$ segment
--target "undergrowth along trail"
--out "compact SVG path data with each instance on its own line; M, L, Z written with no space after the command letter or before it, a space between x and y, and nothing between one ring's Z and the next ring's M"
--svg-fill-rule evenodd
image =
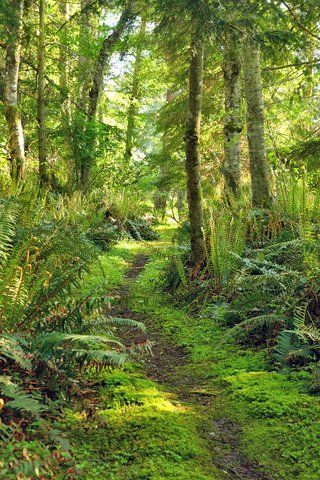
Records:
M66 411L64 427L73 438L73 455L77 465L78 472L86 479L106 478L118 480L123 479L157 479L204 480L229 478L213 465L210 451L204 437L198 429L201 422L201 412L192 405L181 400L168 385L163 385L152 370L152 365L158 368L160 357L155 353L161 346L158 328L138 338L139 333L135 332L130 336L123 335L123 340L128 344L144 343L147 339L154 341L154 356L145 356L143 363L130 364L122 369L98 373L88 372L88 383L96 393L75 406L74 410ZM145 320L144 315L139 313L132 305L133 291L138 277L148 260L149 244L135 245L128 243L128 252L122 251L122 245L114 248L112 254L108 254L100 260L105 275L111 274L112 291L108 292L112 300L109 314L116 316ZM160 368L164 373L173 358L171 354L176 348L172 345L165 352L168 362ZM174 365L171 365L172 379L174 376ZM94 278L90 277L87 284L94 282ZM97 265L96 280L99 276L99 269ZM112 273L113 268L118 271L118 275Z
M183 371L183 367L188 365L190 360L188 351L185 346L174 343L168 334L163 329L160 315L158 322L156 316L141 315L139 303L145 306L145 302L136 302L135 291L135 283L131 283L130 287L127 291L127 304L132 306L135 313L127 307L120 313L129 314L143 321L147 327L147 331L144 335L140 334L140 342L149 341L153 343L152 356L145 356L144 370L148 378L174 393L177 400L188 406L197 414L197 433L205 442L206 447L210 453L212 466L218 469L218 478L229 479L267 480L269 477L259 470L258 465L245 456L245 454L239 450L238 439L240 427L226 418L213 419L211 414L212 406L217 394L203 387L203 380L196 375ZM136 278L146 264L144 275L148 275L148 270L153 271L153 261L148 265L148 257L143 254L137 256L130 271L126 278L132 280ZM159 302L158 307L172 309L163 302ZM185 313L185 320L189 320ZM152 303L152 294L149 299Z
M197 317L189 314L188 309L175 305L173 300L162 288L164 270L168 262L165 254L172 232L168 227L162 233L162 240L155 245L146 243L122 243L100 259L109 287L112 315L130 317L146 323L147 333L135 331L122 339L128 343L153 341L153 356L145 355L142 363L139 359L121 369L100 372L90 371L86 374L88 383L94 392L66 412L62 426L71 440L73 456L80 476L76 477L85 479L138 480L279 479L318 480L319 464L319 427L314 421L319 412L319 400L307 393L306 384L308 380L303 372L272 371L267 352L240 347L225 340L224 330L219 327L210 315L210 310ZM101 274L99 266L86 281L91 287Z

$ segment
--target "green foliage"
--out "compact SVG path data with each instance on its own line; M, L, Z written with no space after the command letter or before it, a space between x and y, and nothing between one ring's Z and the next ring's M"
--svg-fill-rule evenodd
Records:
M308 311L308 302L304 305L298 306L295 308L293 320L293 329L281 332L277 339L277 343L275 351L277 360L285 364L290 365L305 363L315 358L319 358L320 352L320 330L313 322L312 318Z
M168 337L189 352L189 362L175 371L176 376L180 376L183 381L190 376L201 386L204 392L215 392L210 409L206 414L206 420L227 418L241 426L240 445L244 452L259 463L272 477L281 479L296 478L300 480L317 479L319 468L319 444L316 439L319 433L318 425L314 422L319 408L319 398L308 393L309 388L317 393L317 378L308 370L290 370L274 371L268 351L255 350L235 344L233 339L228 335L229 329L220 326L228 307L226 302L209 304L198 317L190 316L187 309L175 308L171 296L158 292L162 282L162 269L169 261L155 257L153 261L149 262L139 279L133 291L132 308L154 319ZM231 454L225 446L224 455ZM219 442L217 452L222 448Z
M159 237L158 233L152 229L150 225L146 220L132 218L134 219L127 219L124 224L130 235L134 239L140 241L144 240L151 241L157 240Z
M37 399L25 392L24 388L28 389L28 375L41 372L45 375L78 377L80 367L94 363L98 365L122 365L134 351L125 347L116 337L117 328L144 328L142 324L131 319L111 318L105 314L106 305L109 301L104 292L106 277L101 274L95 287L78 295L85 274L89 275L89 265L98 259L98 251L88 237L87 231L90 227L87 214L91 207L79 214L77 206L82 202L81 197L67 201L58 198L61 207L58 213L50 194L45 195L29 192L24 195L3 201L0 206L1 222L1 271L0 316L3 332L0 339L0 361L9 373L21 378L27 377L27 381L15 383L10 381L2 382L2 393L13 400L5 403L5 407L19 411L27 410L31 413L40 413L42 406ZM50 387L59 391L59 383Z
M245 247L246 231L246 219L245 212L240 209L233 211L223 207L208 211L209 215L208 224L205 230L205 236L207 247L207 268L209 273L212 277L217 290L224 288L231 288L239 266L239 257L243 252Z
M5 376L0 376L0 391L3 395L11 400L5 402L5 408L13 409L23 413L26 412L30 414L37 415L43 412L47 409L45 406L40 403L40 399L35 397L34 395L26 394L20 386L15 383L11 382L11 377Z
M0 338L0 359L3 360L3 358L12 360L21 368L28 371L32 369L32 364L29 358L27 357L23 348L26 344L25 340L21 337L10 334L2 334Z

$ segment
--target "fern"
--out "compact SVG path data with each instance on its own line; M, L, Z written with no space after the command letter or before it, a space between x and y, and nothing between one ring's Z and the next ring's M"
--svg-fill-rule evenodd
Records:
M314 324L308 310L308 301L303 304L295 307L293 322L294 329L286 330L280 333L277 340L277 344L275 350L275 356L280 362L291 363L301 360L306 361L314 358L314 352L320 350L320 331Z
M207 268L210 274L213 278L218 289L230 286L233 281L239 266L239 260L244 251L245 241L245 224L243 211L239 209L236 213L225 208L220 209L209 210L209 217L206 222L204 230L206 248L207 264Z
M0 359L5 356L5 359L11 359L24 370L31 370L32 366L31 362L22 346L26 346L26 341L18 336L6 334L3 334L0 338Z
M25 412L30 413L34 415L38 415L46 410L47 408L39 402L39 400L34 396L26 394L19 385L16 384L11 381L11 377L7 376L0 376L0 390L3 395L12 399L12 400L5 402L5 408L11 408L17 410L21 412Z
M289 331L281 331L277 338L277 342L276 346L274 350L274 357L281 363L287 364L291 365L295 363L304 362L311 360L313 358L313 354L311 349L307 342L300 341L295 334Z
M18 209L17 202L13 200L9 199L7 200L3 200L0 204L0 266L2 266L4 261L6 261L9 255L10 251L12 247L13 238L15 231L15 227L18 213Z
M235 326L228 332L228 336L232 338L237 338L244 337L249 339L253 332L263 329L266 329L270 331L278 325L283 325L285 321L285 316L273 313L269 313L252 317L245 320L241 322Z

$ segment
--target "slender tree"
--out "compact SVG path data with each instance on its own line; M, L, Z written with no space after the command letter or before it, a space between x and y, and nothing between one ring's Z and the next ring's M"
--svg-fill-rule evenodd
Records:
M10 0L10 14L11 18L9 24L11 27L5 47L5 67L3 95L4 112L8 128L8 139L10 166L11 175L15 182L23 177L25 166L25 156L24 135L19 108L18 92L22 34L24 6L24 0Z
M243 61L244 77L245 93L247 108L247 132L249 149L250 165L250 171L252 190L252 203L254 207L265 208L270 207L272 200L270 181L270 174L267 161L265 142L264 121L264 107L261 76L259 47L256 41L252 38L246 37L243 43Z
M119 19L117 24L110 35L105 38L100 49L94 68L91 87L89 93L88 116L93 120L95 119L100 95L102 90L104 74L107 66L111 58L115 46L121 37L129 23L130 23L135 19L136 15L131 5L124 9Z
M106 68L109 63L115 47L127 27L135 18L136 14L131 4L124 9L112 33L103 40L98 56L93 68L91 86L88 93L87 110L86 114L87 120L85 130L86 141L87 143L86 153L81 160L80 171L80 186L82 190L86 191L89 187L90 174L96 147L96 138L94 124L96 120L99 99L103 88L103 82Z
M157 190L154 196L154 203L155 209L161 213L162 221L165 218L167 209L168 193L168 188L166 184L168 183L168 165L170 161L170 152L168 152L168 132L164 131L162 138L162 152L161 159L159 167L159 177L157 185ZM173 90L167 88L166 95L166 103L167 105L174 100L175 94Z
M85 112L87 110L88 96L88 90L89 92L92 76L92 70L91 59L89 53L92 46L92 38L94 38L94 17L89 7L92 0L81 0L81 9L82 13L80 19L79 45L77 74L78 86L78 95L77 102L81 111Z
M37 108L38 130L38 149L39 171L39 179L41 184L47 184L49 181L47 158L46 132L45 89L45 18L46 0L39 0L39 28L38 51L38 89Z
M125 161L127 164L130 163L132 157L134 144L136 118L138 109L138 105L140 93L140 78L142 58L143 42L145 37L146 29L147 22L145 17L142 17L136 52L133 71L132 88L130 98L130 102L128 110L127 121L126 141L125 150Z
M192 262L195 264L201 262L205 256L205 245L203 233L203 208L201 184L199 144L200 136L200 127L203 81L204 44L201 32L197 29L192 35L190 53L189 80L189 100L185 135L186 157L187 189L187 194L191 235Z
M68 84L69 76L69 68L67 51L68 39L68 31L67 24L69 17L69 4L68 0L59 0L59 7L61 24L65 26L60 30L59 35L60 44L59 45L59 80L61 103L61 127L63 139L64 153L64 157L66 158L67 166L67 175L70 183L72 175L71 156L72 158L71 141L71 110L70 93Z
M224 173L226 190L237 194L239 189L241 173L241 137L242 125L241 102L241 63L239 53L239 46L236 35L233 31L227 31L224 38L223 61L224 84L225 106L224 139Z

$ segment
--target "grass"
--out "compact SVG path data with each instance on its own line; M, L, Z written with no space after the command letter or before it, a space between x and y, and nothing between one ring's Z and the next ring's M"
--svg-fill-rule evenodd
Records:
M94 379L102 384L98 391L97 410L93 419L79 410L67 412L65 425L72 437L73 455L80 478L88 480L100 478L107 478L111 480L158 480L162 479L175 480L207 480L221 477L216 475L210 464L210 456L197 431L198 418L191 408L178 402L172 396L144 377L141 373L117 370L112 372L104 372Z
M243 348L226 340L225 331L216 324L210 311L204 311L199 318L190 316L186 308L175 308L171 298L162 292L163 273L168 259L158 257L156 250L165 251L172 233L172 227L161 230L162 240L152 247L148 244L132 242L119 244L101 257L84 280L82 294L102 283L107 295L124 283L126 272L136 254L152 252L149 262L131 287L129 308L139 314L151 317L158 323L171 341L185 347L189 353L189 363L178 369L177 375L192 375L203 390L214 394L206 424L217 418L226 417L241 425L240 446L243 452L260 463L273 479L300 480L318 480L320 468L320 429L316 421L319 415L320 399L307 393L307 388L311 375L308 371L275 371L266 351ZM145 377L141 365L131 364L122 369L85 372L89 393L84 392L74 404L55 418L55 422L34 423L29 429L27 437L22 436L18 445L16 439L7 441L0 466L0 478L5 480L35 478L88 480L102 478L113 480L189 480L224 479L224 473L213 468L208 446L199 433L203 420L196 407L179 402L171 393Z
M139 365L130 364L126 368L99 372L88 372L87 379L89 384L94 384L97 391L96 397L90 400L91 405L77 403L74 409L66 409L64 419L60 424L60 429L67 433L71 441L71 453L77 474L77 478L89 479L106 478L113 480L206 480L223 478L211 464L211 456L198 431L200 420L198 412L193 408L177 401L174 396L146 378ZM142 253L149 249L150 245L131 242L120 244L101 257L86 278L83 287L84 291L99 285L104 278L109 291L120 286L124 282L125 274L130 262L137 253ZM166 247L173 231L168 227L161 229L163 240L157 243L157 248ZM94 408L94 415L87 414L90 409Z
M167 335L179 345L186 347L190 354L190 363L179 370L181 375L192 374L207 390L217 392L210 413L213 418L227 417L241 426L240 447L244 453L258 462L275 479L298 480L318 480L320 468L320 427L316 420L319 416L320 408L319 398L308 393L308 385L311 381L311 373L305 370L297 371L275 371L266 351L243 348L227 341L225 333L208 314L196 319L189 316L187 309L173 307L172 299L161 292L162 273L168 261L155 256L142 273L132 291L132 301L131 308L137 312L153 317L160 324Z

